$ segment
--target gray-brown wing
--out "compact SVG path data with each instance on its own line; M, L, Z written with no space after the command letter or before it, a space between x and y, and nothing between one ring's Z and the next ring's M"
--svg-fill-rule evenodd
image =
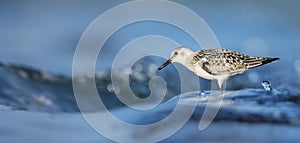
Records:
M202 50L196 54L194 58L195 58L202 61L200 63L203 69L209 73L213 75L218 75L229 74L231 75L241 73L250 68L256 67L264 64L264 62L266 58L262 58L250 56L237 52L224 49L204 49L206 50Z
M258 57L248 56L250 57L246 57L243 61L245 65L246 63L247 69L249 69L254 68L260 66L261 66L268 63L278 60L280 59L278 58L268 58L270 57L264 58Z

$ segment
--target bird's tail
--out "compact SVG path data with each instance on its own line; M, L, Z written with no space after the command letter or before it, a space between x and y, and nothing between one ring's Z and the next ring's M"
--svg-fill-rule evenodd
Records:
M281 58L264 58L263 62L262 63L264 64L271 63L271 62L279 60Z
M244 61L247 65L248 69L254 68L260 66L273 62L279 60L279 58L272 58L266 57L268 58L251 57L252 58L247 59Z

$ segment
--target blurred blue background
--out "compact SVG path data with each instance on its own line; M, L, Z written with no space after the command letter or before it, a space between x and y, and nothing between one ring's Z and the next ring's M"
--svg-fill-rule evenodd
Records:
M71 72L73 56L78 42L84 31L93 20L107 10L127 1L121 0L106 1L90 0L53 0L49 1L29 0L24 1L18 0L0 0L0 45L1 49L0 56L0 61L22 64L31 66L52 73L70 76ZM274 0L261 1L257 0L251 1L229 0L225 1L219 0L214 1L206 0L202 1L192 0L188 1L180 0L173 1L188 7L194 11L205 20L214 32L222 47L252 55L281 57L280 66L285 66L282 70L288 72L300 69L300 62L297 62L300 49L300 19L299 10L300 2L296 0L290 0L286 1ZM106 44L109 48L104 50L106 57L111 57L127 42L138 37L149 34L162 35L168 37L196 51L200 49L190 38L166 24L151 22L144 22L131 25L121 30L110 39L111 44ZM97 65L98 70L109 70L109 65ZM111 60L113 59L104 57L103 59Z

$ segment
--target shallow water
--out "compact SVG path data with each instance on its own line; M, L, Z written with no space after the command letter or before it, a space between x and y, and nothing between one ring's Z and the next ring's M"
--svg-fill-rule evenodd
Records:
M196 102L197 106L190 119L177 133L162 142L176 142L180 141L193 142L249 142L299 142L300 124L299 100L300 96L286 91L273 91L277 93L270 94L265 91L260 89L244 89L246 90L230 91L224 93L228 95L224 99L221 107L213 123L206 129L201 131L197 128L207 101L210 96L198 96L199 92L192 92L183 94L181 103L185 106L190 106ZM1 141L10 142L41 142L112 142L98 134L89 126L80 113L67 114L63 113L49 114L40 112L14 111L5 107L1 107L0 114L0 120L10 122L0 122ZM154 110L140 113L127 109L120 108L111 112L116 115L126 122L134 124L149 124L161 120L172 111L174 107L178 103L179 95L167 102L162 104ZM126 138L133 142L150 141L154 138L159 137L159 134L165 134L169 128L163 128L151 127L146 130L130 130L117 125L110 120L101 120L101 123L108 124L106 130L117 133L120 138ZM221 101L221 96L215 96L212 105ZM171 127L176 124L176 120L166 125ZM35 133L39 136L30 136ZM185 110L180 110L179 112L185 112Z
M103 75L97 78L97 83L101 98L106 106L115 117L125 122L137 125L145 125L157 122L167 117L174 109L177 104L182 104L186 107L197 105L189 120L181 130L169 138L164 142L183 141L193 142L202 141L222 141L227 140L231 142L242 142L250 139L257 142L298 142L300 138L296 135L300 133L300 90L291 86L288 88L280 88L273 84L273 91L266 90L259 86L255 89L245 88L237 90L228 90L222 93L213 92L206 90L205 95L199 91L189 92L179 95L175 92L168 92L162 104L155 108L147 111L139 111L126 108L107 87L111 82L108 76ZM45 136L53 138L45 142L96 142L101 141L106 142L110 141L96 133L85 121L79 112L73 93L71 86L71 79L63 76L50 75L41 71L27 67L0 63L1 79L1 94L0 99L1 107L0 112L2 121L9 121L0 123L1 131L1 136L0 141L17 142L25 140L28 142L35 141L43 141ZM125 137L132 136L130 142L151 141L152 138L156 138L159 133L164 134L168 128L164 129L130 130L119 127L119 135ZM221 105L220 109L211 125L206 130L200 131L197 127L207 104L208 102L214 109L217 104ZM137 84L133 89L139 97L144 97L148 95L147 89L136 87L145 86ZM101 120L102 123L108 124L107 130L114 132L115 124L110 120ZM131 82L142 83L149 80L142 81L135 79L133 75ZM35 137L29 135L36 134L43 131L43 133ZM169 85L174 85L169 89L176 89L178 85L174 84ZM140 74L147 75L147 71L140 71ZM179 112L186 112L184 107ZM95 110L91 110L91 114L95 113L96 105ZM230 129L231 133L223 132ZM64 139L60 138L59 135L63 135ZM242 85L240 85L233 88L238 88ZM81 134L79 139L77 134ZM96 111L101 113L105 111ZM175 123L171 122L170 126ZM88 94L85 98L89 98ZM18 118L22 118L21 122ZM216 95L209 95L212 93ZM272 138L268 137L276 136Z

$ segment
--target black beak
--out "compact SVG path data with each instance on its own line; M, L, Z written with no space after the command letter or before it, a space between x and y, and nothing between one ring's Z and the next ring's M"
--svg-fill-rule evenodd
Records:
M160 70L162 69L171 63L171 60L170 59L168 60L157 69Z

